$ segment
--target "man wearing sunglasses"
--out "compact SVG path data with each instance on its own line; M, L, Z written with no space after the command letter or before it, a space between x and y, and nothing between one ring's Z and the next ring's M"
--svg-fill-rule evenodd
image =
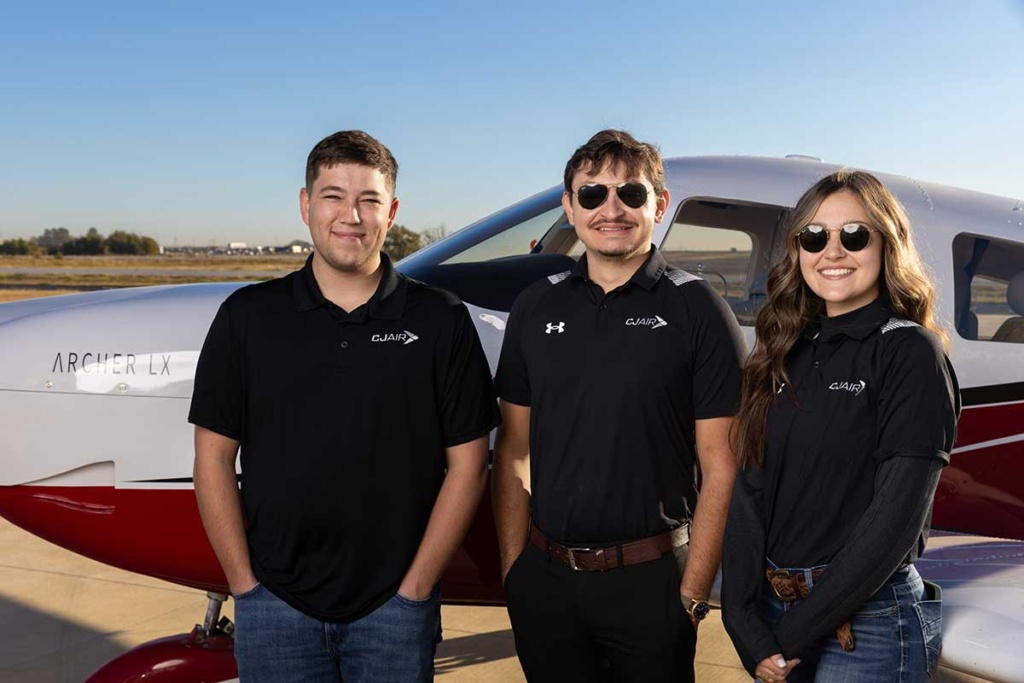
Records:
M495 447L495 508L506 597L519 657L529 681L692 681L697 624L707 613L707 600L719 561L724 524L736 469L727 434L739 400L740 370L745 351L742 334L727 304L701 279L668 265L651 241L655 224L664 219L670 199L658 150L622 131L604 130L573 154L565 169L563 206L587 252L572 270L535 283L521 294L510 313L496 379L504 418ZM699 498L694 472L702 471Z

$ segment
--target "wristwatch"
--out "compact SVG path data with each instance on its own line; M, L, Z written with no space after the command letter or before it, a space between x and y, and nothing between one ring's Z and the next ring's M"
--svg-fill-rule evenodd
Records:
M681 594L680 598L685 611L689 614L692 619L696 622L704 620L708 615L710 611L710 604L705 600L697 600Z

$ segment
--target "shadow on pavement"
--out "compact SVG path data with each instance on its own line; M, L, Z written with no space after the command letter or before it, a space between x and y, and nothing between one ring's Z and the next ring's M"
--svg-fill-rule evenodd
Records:
M438 676L464 667L516 657L515 646L511 629L483 634L474 634L453 638L446 637L438 646L435 658L435 671Z
M0 596L0 681L15 683L45 682L50 683L80 683L109 660L124 652L125 648L103 633L17 603Z

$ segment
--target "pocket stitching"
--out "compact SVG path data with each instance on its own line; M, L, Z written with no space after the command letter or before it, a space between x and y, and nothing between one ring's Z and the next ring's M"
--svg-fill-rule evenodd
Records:
M254 595L262 586L262 582L257 582L255 586L248 590L240 594L230 596L236 601L244 600Z
M926 667L929 674L933 674L938 669L938 661L941 650L941 624L942 620L941 607L941 600L922 600L914 604L914 609L922 630L922 638L925 649L926 659ZM937 608L937 616L930 619L921 606L933 606Z
M415 600L407 597L396 591L395 597L398 599L399 603L407 606L416 608L426 606L434 599L438 589L434 589L426 598L419 600Z

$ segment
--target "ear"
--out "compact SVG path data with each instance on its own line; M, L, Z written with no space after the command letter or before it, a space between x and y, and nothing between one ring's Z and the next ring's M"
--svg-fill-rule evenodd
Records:
M562 205L567 217L569 224L575 227L574 214L572 203L572 197L568 191L564 191L562 197Z
M300 189L299 198L301 216L304 223L309 227L309 198L308 193L305 187Z
M399 204L399 199L396 197L394 197L391 202L388 217L387 226L386 230L390 230L394 222L397 212Z
M656 198L656 205L655 222L660 223L663 219L670 203L670 194L667 188Z

